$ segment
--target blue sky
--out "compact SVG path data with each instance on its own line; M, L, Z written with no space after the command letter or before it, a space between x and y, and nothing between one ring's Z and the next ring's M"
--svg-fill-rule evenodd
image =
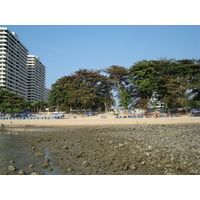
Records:
M164 25L140 25L142 26L134 25L112 25L87 25L74 25L76 26L67 25L0 25L2 27L8 27L12 32L16 32L20 40L29 50L29 54L31 54L39 56L41 61L46 67L46 87L51 89L51 84L55 83L57 79L58 79L65 75L68 75L81 68L92 69L102 69L114 65L120 65L128 68L136 62L145 59L157 59L165 57L179 59L190 58L196 58L200 59L200 26L185 25L183 26L174 25L170 26Z

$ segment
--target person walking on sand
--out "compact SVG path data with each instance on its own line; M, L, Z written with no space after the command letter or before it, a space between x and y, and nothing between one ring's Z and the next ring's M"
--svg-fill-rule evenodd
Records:
M4 125L2 123L1 127L2 125L2 130L4 130Z

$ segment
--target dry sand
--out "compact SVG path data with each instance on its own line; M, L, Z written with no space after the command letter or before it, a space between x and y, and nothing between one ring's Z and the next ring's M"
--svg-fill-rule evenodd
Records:
M23 126L27 125L34 126L83 126L98 126L117 125L138 125L136 124L143 125L161 125L190 124L200 124L200 117L189 117L189 116L162 118L115 118L115 116L111 115L105 115L108 117L104 119L101 118L101 114L97 116L87 117L83 118L79 117L75 118L71 117L72 118L58 119L30 119L4 120L0 120L0 124L4 124L6 126Z

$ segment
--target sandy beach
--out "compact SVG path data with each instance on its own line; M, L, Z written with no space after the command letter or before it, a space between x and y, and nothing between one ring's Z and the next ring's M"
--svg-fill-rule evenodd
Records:
M124 125L160 125L191 124L200 124L200 117L191 117L187 116L177 117L172 117L166 118L168 117L152 118L115 118L115 116L111 115L106 115L107 118L103 119L101 114L97 116L92 116L83 118L79 117L76 118L72 117L67 118L63 119L27 119L5 120L0 120L0 124L4 124L6 126L37 126L56 126L54 127L60 126L64 127L64 126L68 127L69 126L93 126Z

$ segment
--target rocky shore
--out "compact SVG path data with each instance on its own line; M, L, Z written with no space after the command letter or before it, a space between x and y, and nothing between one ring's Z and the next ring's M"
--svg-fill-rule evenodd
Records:
M15 164L18 158L16 157L13 163L8 162L7 170L0 174L50 174L73 175L163 175L200 175L200 124L188 125L124 125L84 127L29 127L26 131L16 129L12 132L16 137L23 136L23 139L18 142L28 149L24 153L24 159L30 158L25 167L18 168ZM11 134L8 130L5 134Z

